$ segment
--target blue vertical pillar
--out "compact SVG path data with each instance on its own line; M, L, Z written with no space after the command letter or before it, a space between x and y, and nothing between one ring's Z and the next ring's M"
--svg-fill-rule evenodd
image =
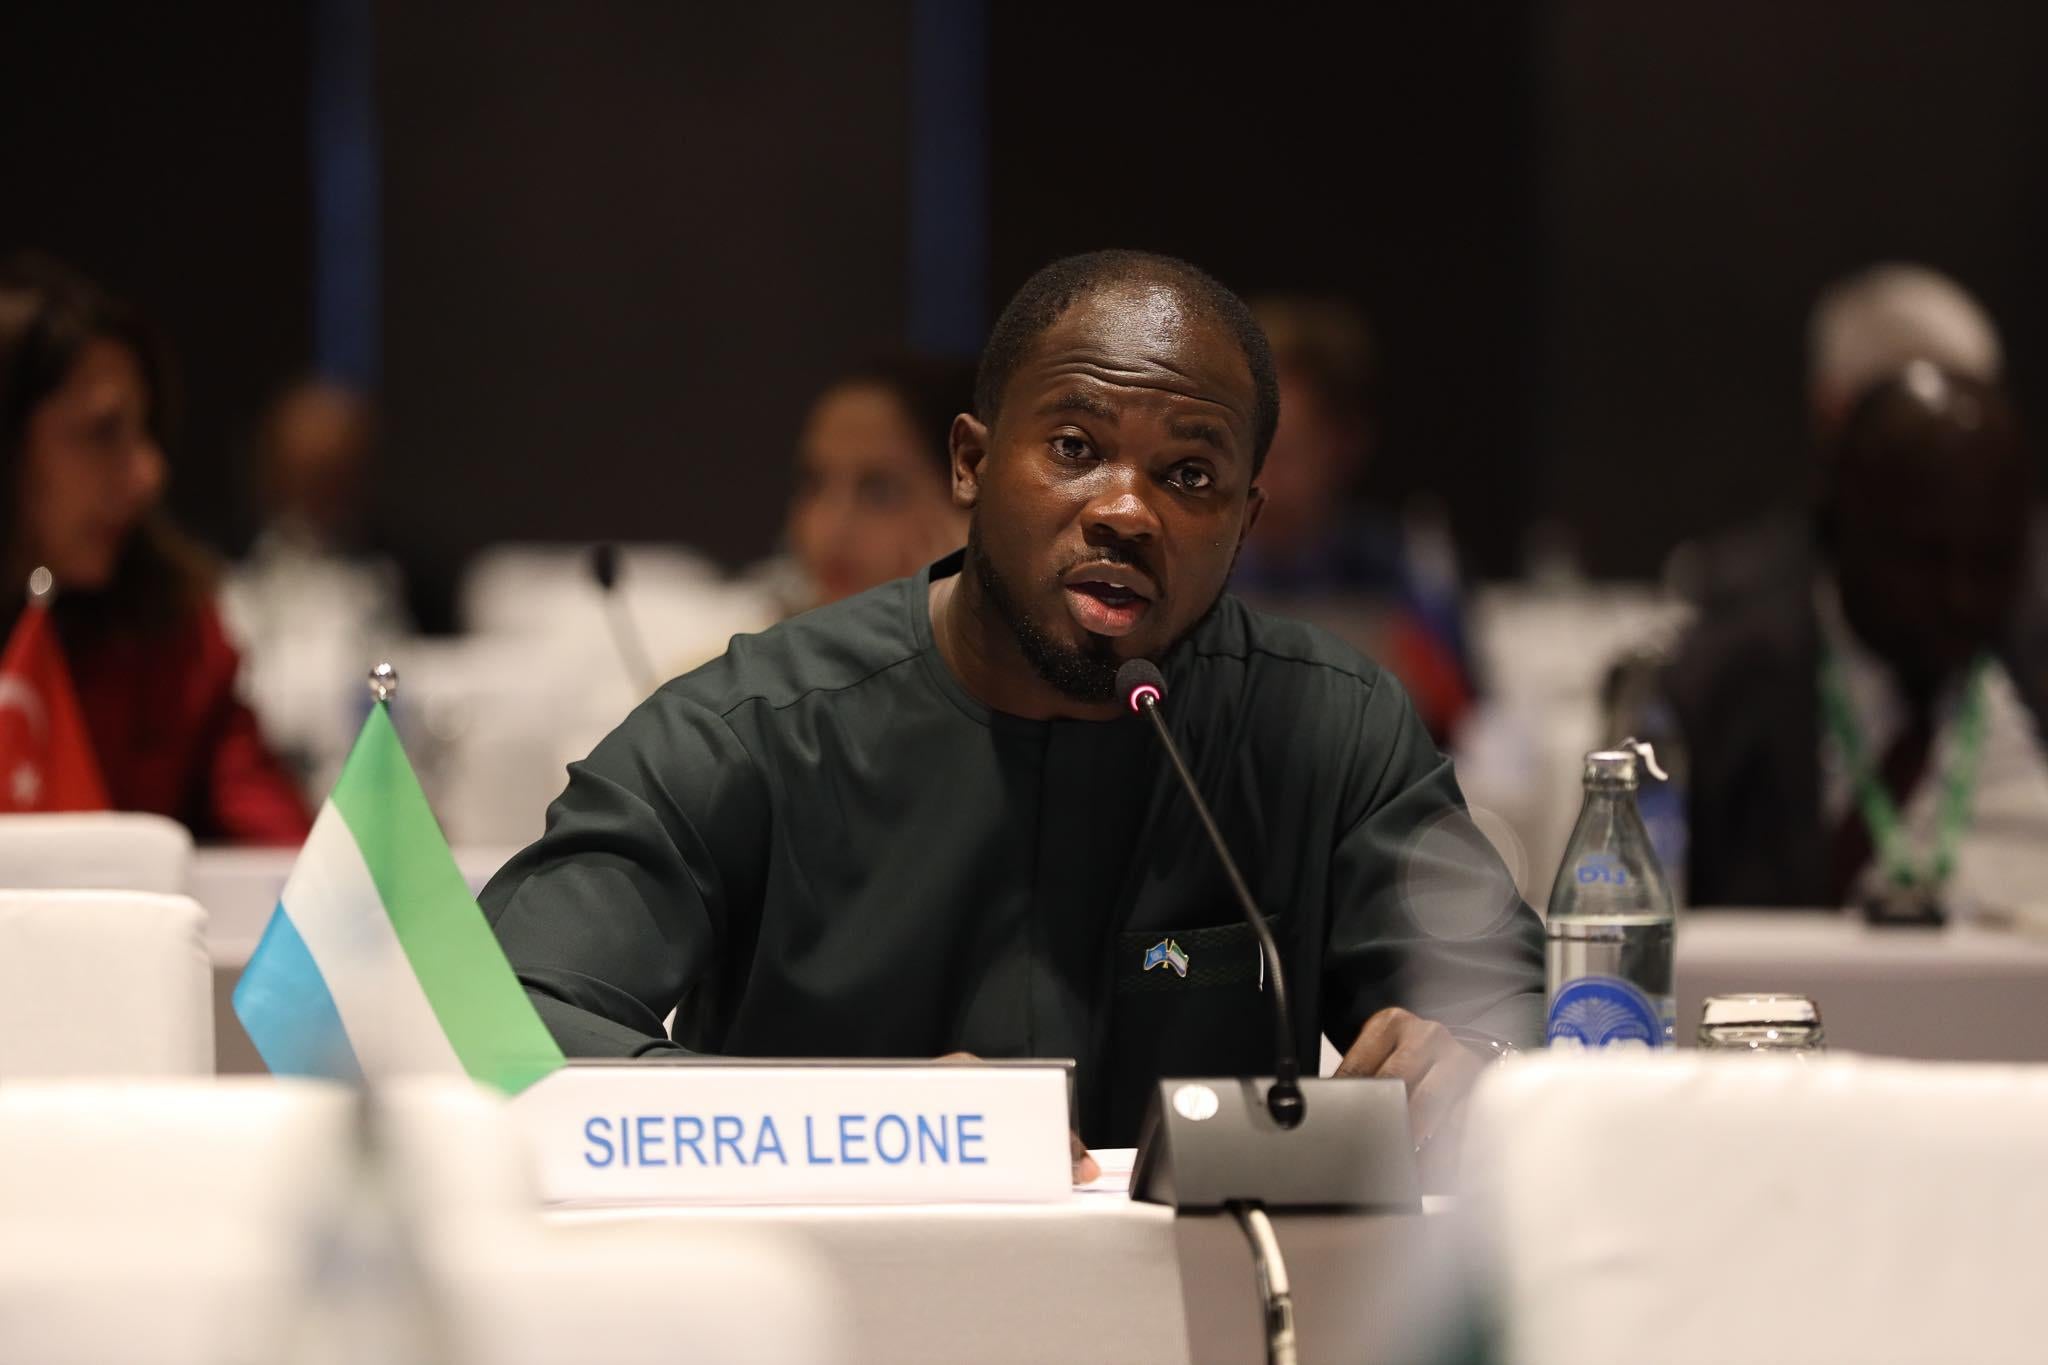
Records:
M985 335L988 280L988 12L986 0L913 0L911 26L911 133L907 340L915 349L968 359L977 356Z
M313 312L315 369L322 375L370 391L376 387L380 368L381 314L381 206L375 95L374 33L371 0L313 0L309 121L313 219Z

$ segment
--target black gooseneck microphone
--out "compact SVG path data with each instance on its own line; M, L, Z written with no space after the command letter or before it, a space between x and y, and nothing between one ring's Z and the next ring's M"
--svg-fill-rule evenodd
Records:
M1266 1096L1267 1110L1283 1129L1299 1125L1306 1111L1285 974L1275 940L1246 883L1159 710L1165 691L1164 676L1154 663L1138 657L1122 664L1115 677L1115 691L1133 711L1147 715L1215 850L1244 917L1257 938L1265 964L1275 1024L1275 1079Z
M607 622L616 649L630 682L644 694L651 694L660 684L661 680L654 670L644 644L627 610L623 597L616 591L621 575L620 555L615 544L604 542L592 546L589 559L589 570L604 597Z
M1301 1080L1285 976L1276 944L1159 710L1166 689L1161 671L1147 659L1125 661L1116 674L1116 691L1133 710L1147 715L1212 843L1245 918L1256 935L1270 986L1275 1025L1275 1078L1260 1101L1258 1077L1162 1078L1147 1111L1132 1177L1132 1198L1174 1207L1177 1217L1226 1214L1236 1220L1248 1240L1261 1299L1269 1365L1297 1365L1293 1295L1284 1257L1268 1213L1270 1209L1367 1210L1420 1214L1421 1202L1408 1128L1405 1087L1399 1080ZM1311 1120L1304 1090L1315 1091L1315 1115Z

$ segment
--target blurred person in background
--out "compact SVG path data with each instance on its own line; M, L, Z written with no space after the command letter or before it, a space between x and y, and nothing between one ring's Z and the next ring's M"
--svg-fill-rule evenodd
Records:
M1955 375L1996 385L2002 377L2003 350L1997 328L1983 306L1954 280L1924 265L1892 262L1877 264L1829 285L1816 299L1807 322L1806 400L1809 449L1823 463L1834 451L1843 418L1873 385L1895 376L1914 360L1926 360ZM1758 592L1771 593L1811 577L1811 535L1806 506L1774 509L1729 532L1675 551L1667 576L1683 596L1708 608Z
M402 630L405 617L398 566L372 549L367 526L370 498L376 472L377 421L368 399L347 385L317 378L293 383L278 396L263 417L254 444L254 481L262 525L237 576L255 586L267 586L266 579L286 580L310 568L347 571L354 590L348 602L337 604L355 617Z
M243 560L230 571L221 597L225 620L246 661L240 688L307 792L318 796L330 786L361 718L361 674L410 631L400 571L394 561L369 549L367 514L375 468L377 425L368 399L345 385L309 378L287 387L264 414L254 444L254 482L263 526Z
M2048 773L2036 720L1996 653L2023 595L2033 477L2013 409L1990 382L1917 359L1864 393L1835 428L1809 525L1805 576L1707 606L1664 678L1692 759L1690 883L1695 904L1833 907L1896 894L1903 880L1932 901L2016 913L2041 900L2048 878Z
M1445 743L1473 700L1454 555L1442 518L1419 507L1414 527L1400 527L1362 508L1358 495L1375 446L1378 368L1374 337L1358 312L1341 298L1275 294L1252 301L1253 312L1272 343L1281 395L1281 412L1270 461L1261 476L1266 508L1233 573L1232 587L1257 601L1364 638L1353 638L1401 680L1435 739ZM1318 606L1370 611L1371 629L1339 621Z
M2000 381L2003 349L1995 325L1981 305L1956 282L1928 266L1886 262L1830 286L1816 302L1809 324L1808 403L1814 434L1822 450L1829 448L1849 414L1872 387L1897 376L1912 361L1926 359L1948 373L1989 383Z
M138 316L91 281L49 257L24 253L0 262L0 583L23 584L38 565L53 573L58 590L52 611L108 796L117 809L160 813L183 821L198 838L286 844L302 842L310 823L298 790L267 749L254 718L234 694L238 660L213 603L214 566L207 556L172 527L160 504L170 472L165 450L167 387L164 359ZM17 585L0 596L0 639L10 633L25 600Z
M791 612L833 602L918 571L966 542L967 518L953 503L948 442L953 419L972 407L973 367L930 357L905 355L874 362L833 381L816 400L806 418L797 451L797 476L786 525L789 556L777 577L778 597Z

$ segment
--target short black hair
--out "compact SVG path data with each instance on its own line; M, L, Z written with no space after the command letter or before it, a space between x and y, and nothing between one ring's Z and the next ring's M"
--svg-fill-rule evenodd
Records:
M1197 313L1222 324L1236 341L1247 363L1255 389L1253 476L1261 471L1277 425L1280 396L1270 344L1245 302L1225 285L1189 262L1159 253L1117 249L1086 253L1056 260L1031 276L1009 301L991 331L979 365L974 392L976 416L986 424L995 422L1006 387L1029 350L1078 300L1104 288L1131 283L1161 283L1175 289Z

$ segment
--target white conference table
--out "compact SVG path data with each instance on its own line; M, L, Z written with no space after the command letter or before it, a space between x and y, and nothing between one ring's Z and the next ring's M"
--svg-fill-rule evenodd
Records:
M1064 1361L1148 1365L1190 1365L1261 1358L1263 1345L1251 1260L1236 1222L1222 1217L1186 1216L1115 1193L1093 1193L1056 1205L712 1207L610 1207L555 1210L548 1217L564 1224L619 1221L723 1222L802 1238L840 1275L854 1321L853 1360L892 1365ZM1299 1331L1307 1359L1406 1360L1418 1355L1403 1339L1416 1305L1443 1301L1417 1277L1442 1273L1450 1242L1444 1218L1302 1215L1274 1220L1295 1280ZM217 1055L223 1073L263 1070L230 1008L232 988L269 921L295 856L288 850L205 849L195 853L191 894L208 910L208 942L215 969ZM456 849L456 861L473 888L480 888L513 849Z
M2048 1062L2048 940L2023 932L1959 923L1941 929L1875 928L1848 914L1781 911L1695 910L1683 915L1677 938L1678 1027L1682 1042L1689 1044L1697 1028L1702 998L1715 993L1792 992L1813 996L1821 1011L1828 1044L1833 1049L1928 1060Z
M818 1207L610 1207L553 1209L548 1220L569 1225L608 1222L722 1224L801 1240L837 1273L851 1320L848 1361L861 1365L1035 1365L1047 1361L1135 1365L1202 1365L1263 1359L1264 1346L1252 1263L1236 1221L1220 1216L1184 1216L1116 1194L1080 1194L1066 1204ZM1429 1358L1420 1342L1433 1324L1418 1315L1458 1304L1454 1277L1455 1225L1446 1217L1303 1215L1274 1219L1293 1282L1302 1359L1366 1364Z
M1051 1206L692 1208L662 1207L563 1209L549 1215L565 1223L618 1220L726 1221L804 1238L840 1273L855 1320L855 1360L885 1362L1095 1360L1173 1365L1258 1359L1262 1348L1251 1262L1235 1222L1219 1217L1182 1216L1111 1193ZM1689 1041L1707 993L1794 990L1817 998L1834 1048L1928 1059L2048 1061L2048 940L1969 924L1935 931L1870 928L1848 915L1807 911L1689 911L1677 937L1680 1041ZM1451 1275L1454 1219L1315 1215L1275 1219L1294 1279L1305 1359L1417 1359L1418 1308L1457 1303ZM292 863L289 851L205 850L195 857L192 893L209 911L222 1071L261 1069L226 1000L262 932ZM473 886L481 886L510 850L466 848L456 859Z

